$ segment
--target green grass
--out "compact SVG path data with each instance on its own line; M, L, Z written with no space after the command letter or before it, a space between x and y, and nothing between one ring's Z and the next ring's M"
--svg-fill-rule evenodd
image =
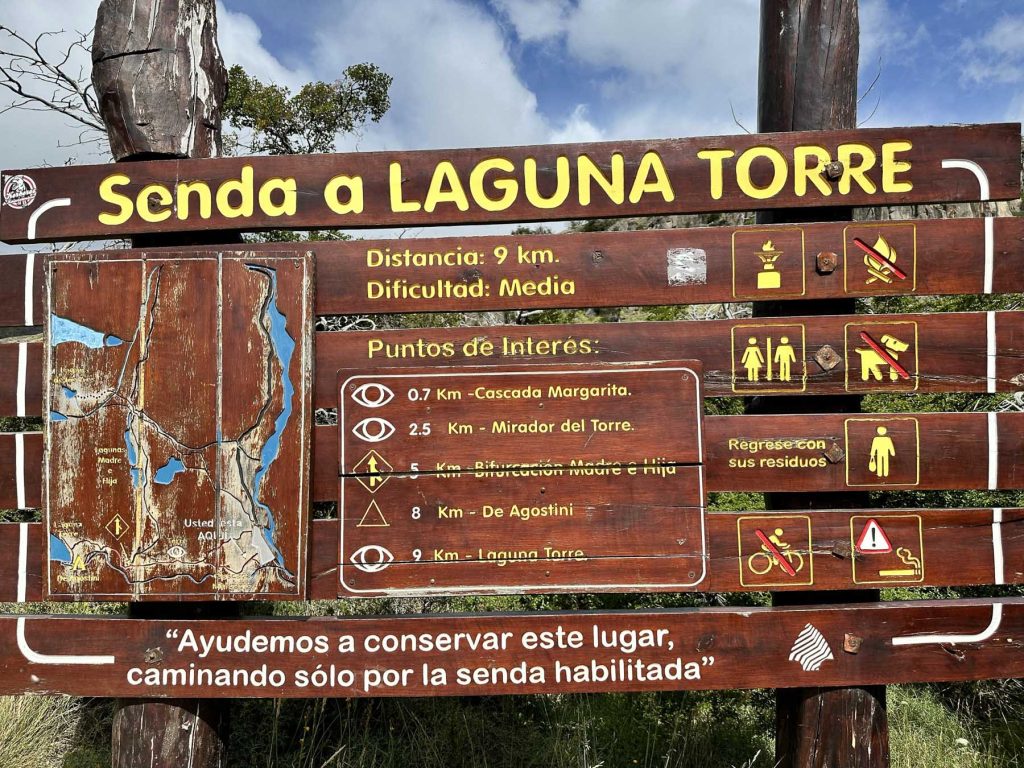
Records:
M61 766L64 757L72 747L73 736L76 732L81 708L79 700L68 697L20 696L16 697L0 697L0 768L47 768L51 766Z

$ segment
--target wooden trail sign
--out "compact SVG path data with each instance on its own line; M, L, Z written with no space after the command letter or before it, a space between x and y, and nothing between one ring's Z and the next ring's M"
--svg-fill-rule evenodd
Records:
M316 250L318 291L314 310L319 314L359 314L496 309L656 305L867 296L1003 293L1024 292L1024 251L1015 246L1024 238L1024 221L1015 217L975 219L951 219L731 227L539 235L468 236L425 239L333 241L303 244L292 252ZM0 257L0 325L40 325L42 254L13 254ZM284 244L247 245L245 251L285 252Z
M1024 413L1011 411L1003 413L960 413L832 414L713 416L706 417L707 480L710 491L771 491L955 489L974 490L1018 489L1024 487L1024 445L1020 438L1024 425Z
M698 585L680 586L682 566L699 576L702 566L691 552L661 556L665 564L675 563L671 584L664 582L661 590L714 592L877 589L881 586L947 587L1024 583L1024 510L1016 509L780 510L768 512L708 512L706 518L706 575ZM541 576L543 580L524 591L543 593L572 591L568 582L557 583L545 562L544 546L567 549L566 536L582 541L592 520L599 533L589 539L600 547L614 544L600 535L602 516L615 512L603 504L577 505L584 511L571 517L528 518L511 526L517 541L528 536L539 548L537 558L492 560L489 571L460 558L429 567L450 586L471 584L471 593L508 593L511 580ZM0 563L0 602L37 602L43 599L44 526L39 523L0 523L0 550L11 554ZM339 519L313 521L309 561L308 599L333 600L339 595ZM638 579L665 573L652 556L552 561L563 573L571 569L600 581L594 591L633 592L640 586L619 584L614 578L633 571ZM426 536L441 530L448 538L508 541L509 505L505 517L486 521L481 532L464 530L482 516L482 507L465 506L462 518L434 518L425 513L415 525L406 524L411 535ZM653 543L648 552L664 550L664 531L652 531L646 516L665 521L666 500L646 495L633 504L619 534L634 543L647 536ZM388 583L377 581L381 594L421 596L427 592L412 565L398 563L403 576ZM682 482L679 474L640 485L635 478L613 479L647 489L671 490ZM426 494L447 492L441 482L421 475L416 481ZM588 496L614 481L602 478L585 483L577 494ZM464 576L483 570L488 579L470 584ZM777 556L757 533L758 529L777 551ZM642 588L659 590L653 578ZM541 533L526 533L539 521ZM415 567L424 568L432 558L422 559ZM866 533L867 548L857 545ZM665 527L679 526L669 519Z
M503 367L499 369L456 367L395 372L388 370L339 373L340 486L340 585L342 594L443 594L451 592L687 588L703 582L706 572L700 366L691 360L627 365Z
M351 228L510 221L555 221L567 219L827 205L870 205L1013 198L1019 197L1020 124L879 129L501 148L140 162L113 168L109 165L10 170L1 176L0 239L13 242L117 238L144 233L213 230Z
M73 254L49 259L45 375L47 381L43 506L48 528L48 598L208 599L258 595L265 598L300 598L304 595L311 412L309 398L312 359L311 257L161 257L92 261Z
M281 698L475 695L853 685L1024 676L1024 660L1019 639L1024 629L1024 604L1020 597L992 600L929 601L826 607L467 615L348 619L326 618L190 621L31 616L0 616L0 693L55 693L139 697L266 697Z
M1024 413L1009 411L1000 413L943 413L754 415L734 416L710 415L704 418L706 484L709 491L812 491L842 488L877 490L991 490L1024 488L1024 445L1017 437L1024 429ZM42 433L0 433L0 508L37 508L41 506ZM326 502L338 498L339 436L337 426L321 425L313 429L313 469L311 499ZM871 470L872 445L881 425L893 442L887 467L878 464Z
M525 362L566 363L616 362L666 357L699 359L703 365L706 396L903 392L995 392L1019 390L1024 369L1024 312L970 313L803 317L687 322L613 323L585 325L501 326L481 328L420 329L358 333L322 333L317 336L317 377L314 400L317 407L332 407L336 401L334 373L338 369L417 366L427 363L496 365Z

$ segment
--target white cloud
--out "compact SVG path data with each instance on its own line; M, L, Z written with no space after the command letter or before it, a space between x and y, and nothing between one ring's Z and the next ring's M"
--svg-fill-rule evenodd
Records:
M296 71L286 67L264 47L262 40L262 32L254 21L246 14L227 9L218 2L218 42L226 66L241 65L248 74L266 83L275 83L295 90L311 79L310 73L306 70Z
M493 4L499 12L505 16L512 25L518 38L525 42L538 42L558 36L565 31L571 6L568 0L493 0Z
M537 108L536 97L519 78L496 20L476 7L456 0L435 0L427 4L416 0L355 0L333 9L329 21L317 31L311 58L317 65L317 77L332 79L351 63L370 60L395 78L391 91L391 108L379 126L369 126L362 140L347 138L342 142L350 148L378 149L431 148L544 142L549 131Z
M961 47L962 54L961 77L962 81L968 84L1018 83L1024 81L1024 50L1021 50L1021 41L1024 37L1024 16L1003 16L997 20L982 36L965 40Z
M0 114L0 145L3 149L2 168L10 168L65 164L70 161L101 163L110 157L106 140L96 144L79 144L84 127L67 117L40 107L42 111L10 110ZM0 0L0 17L5 25L31 41L41 34L66 30L64 34L47 36L40 42L43 50L51 60L61 57L68 46L77 39L79 32L86 34L90 43L96 16L96 7L89 3L68 3L64 0L39 0L29 3L12 0ZM91 61L88 53L77 47L65 68L73 75L81 74L87 83L91 72ZM6 91L0 91L0 108L10 105L15 99ZM44 93L49 93L49 87L31 86Z

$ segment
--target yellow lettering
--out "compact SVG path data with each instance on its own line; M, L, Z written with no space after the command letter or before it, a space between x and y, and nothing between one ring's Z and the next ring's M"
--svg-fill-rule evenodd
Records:
M150 223L156 223L170 218L172 212L167 208L173 201L173 197L165 186L158 184L151 184L144 187L139 193L137 199L137 208L139 217ZM162 210L153 210L153 196L157 197L156 204L162 206Z
M649 151L641 158L633 185L629 194L629 201L634 204L640 201L644 194L660 192L665 202L672 202L675 196L665 169L659 156L654 151ZM653 173L654 179L648 180Z
M896 153L912 150L912 143L908 141L883 142L882 149L882 188L885 193L897 193L910 192L913 188L912 182L895 179L896 174L910 171L912 166L911 162L895 160Z
M403 181L401 165L397 162L390 163L389 178L389 183L391 210L394 212L412 212L419 211L421 207L420 203L414 200L407 202L403 200L402 193L402 187Z
M337 214L362 213L364 204L362 179L358 176L352 177L340 175L332 178L325 187L324 195L325 201L331 211ZM342 202L340 192L344 188L348 193L348 202Z
M797 196L802 197L806 195L808 179L825 197L832 195L832 188L823 175L824 168L831 160L830 154L824 147L810 145L808 146L798 146L794 148L794 191ZM813 165L808 165L808 160L815 160Z
M876 158L875 152L867 145L858 144L841 144L838 148L838 159L842 164L844 169L838 185L841 194L849 194L851 190L851 181L855 179L863 191L869 194L875 193L877 189L875 184L867 177L866 172L875 166ZM852 160L856 155L861 161L855 165Z
M131 198L114 191L114 187L123 186L130 183L130 178L123 174L113 174L103 180L99 186L100 197L103 201L116 205L120 210L116 213L103 212L98 215L98 219L102 224L114 226L125 223L132 215L134 208Z
M454 203L462 211L467 211L469 207L468 200L454 165L448 161L442 161L435 168L424 202L424 211L433 212L439 203Z
M221 184L216 193L216 203L219 211L225 218L251 217L254 209L253 190L253 168L247 165L242 168L239 179L231 179ZM237 206L231 205L230 194L236 192L241 196Z
M556 189L551 197L545 198L540 195L538 188L538 180L537 161L532 158L527 158L524 162L524 182L526 199L536 208L545 209L554 209L564 203L568 196L570 190L569 161L564 155L556 158Z
M292 178L271 178L261 185L259 193L259 205L262 212L269 216L295 215L296 209L296 181ZM275 203L272 198L272 192L280 190L283 194L283 199L281 203Z
M735 156L735 151L728 149L709 149L707 150L700 150L697 154L698 158L709 161L710 185L710 192L712 199L718 200L722 198L723 194L724 160Z
M500 211L508 209L514 202L518 192L518 184L514 179L504 178L497 179L491 184L492 188L503 193L499 198L490 198L484 185L486 174L492 170L502 171L508 173L513 173L515 168L512 162L503 158L492 158L478 162L471 172L469 182L471 194L476 204L486 211Z
M610 200L617 205L621 205L624 201L625 196L624 173L624 159L620 153L613 153L610 164L611 179L605 177L600 167L596 164L586 155L580 155L577 162L577 166L579 193L579 201L582 206L588 206L591 201L591 183L596 181Z
M189 196L194 192L198 195L199 216L203 219L209 219L212 214L212 195L209 187L205 182L198 181L194 182L180 182L176 188L177 206L177 219L186 220L190 214Z
M748 149L742 153L736 164L737 183L742 192L752 199L768 199L774 197L784 188L788 177L788 166L785 159L780 152L771 147L761 146ZM753 183L750 174L750 170L753 163L757 158L767 158L773 166L773 175L771 180L765 187L759 187Z

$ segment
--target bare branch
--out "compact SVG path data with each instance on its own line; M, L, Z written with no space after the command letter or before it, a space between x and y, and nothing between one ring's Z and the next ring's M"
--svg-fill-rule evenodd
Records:
M0 86L15 96L15 101L1 109L0 113L15 109L31 111L52 111L62 114L84 126L88 130L82 136L91 131L100 132L100 139L107 134L100 115L98 103L89 75L80 67L73 71L73 61L79 53L89 54L89 33L74 33L72 40L64 31L42 33L33 40L29 40L11 28L0 24ZM64 40L56 56L43 49L50 40Z

